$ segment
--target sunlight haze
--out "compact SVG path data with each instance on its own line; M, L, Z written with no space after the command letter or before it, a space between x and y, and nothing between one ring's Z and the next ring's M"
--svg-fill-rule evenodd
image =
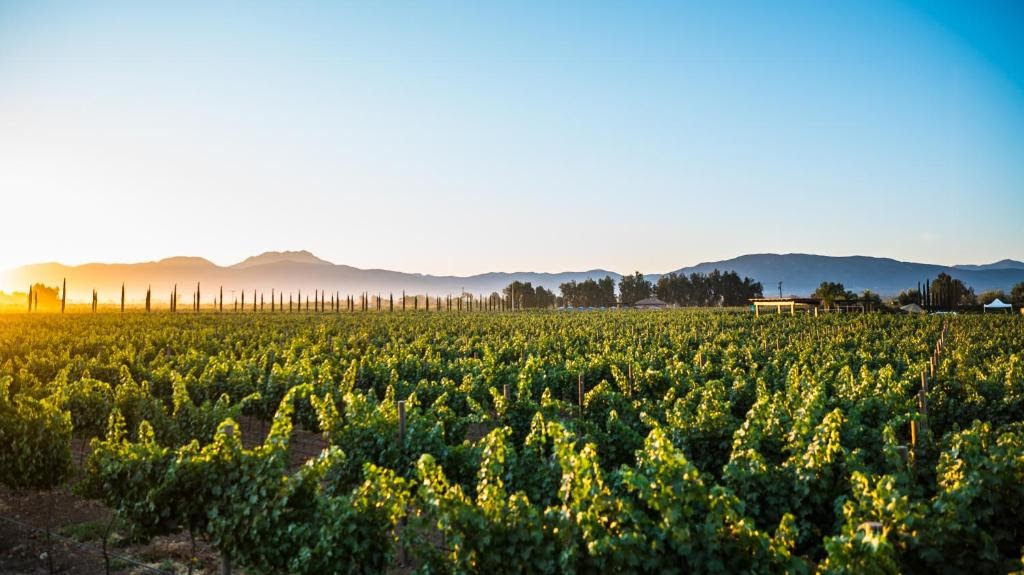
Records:
M705 261L763 252L880 256L948 265L1024 258L1024 52L1018 28L1024 14L1020 3L787 3L785 11L756 3L267 3L6 2L0 5L0 183L2 211L0 270L35 262L139 262L180 255L202 256L224 266L267 250L305 249L337 264L437 274L605 269L657 273Z

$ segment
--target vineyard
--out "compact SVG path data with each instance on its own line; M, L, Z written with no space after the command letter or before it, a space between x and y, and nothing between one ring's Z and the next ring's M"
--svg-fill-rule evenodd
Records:
M1024 571L1024 324L1018 316L770 315L717 311L672 311L392 313L369 310L345 314L277 313L0 315L0 483L13 492L66 492L103 503L133 540L181 533L210 546L227 566L244 573L664 573L1004 573Z

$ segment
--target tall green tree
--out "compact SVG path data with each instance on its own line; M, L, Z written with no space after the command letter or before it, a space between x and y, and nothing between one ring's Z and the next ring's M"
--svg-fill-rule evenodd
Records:
M961 307L974 305L977 301L973 289L965 285L961 280L953 278L945 273L940 273L931 283L929 289L931 296L931 306L938 309L951 310Z
M837 301L855 299L857 295L847 291L842 283L823 281L812 295L812 297L821 299L823 304L828 308L833 306Z
M608 275L598 280L589 278L581 282L571 281L560 284L561 298L561 305L573 307L605 307L615 304L615 281Z
M1018 306L1024 306L1024 282L1020 282L1013 287L1010 294L1010 298L1012 301L1012 303Z
M653 286L638 270L632 275L623 275L619 283L620 302L625 305L631 305L643 299L650 297L653 291Z

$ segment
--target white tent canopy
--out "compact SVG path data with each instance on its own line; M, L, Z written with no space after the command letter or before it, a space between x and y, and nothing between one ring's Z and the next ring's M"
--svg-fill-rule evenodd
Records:
M997 298L991 302L983 306L983 311L985 310L994 309L999 310L1006 309L1008 310L1012 308L1012 305L1004 302Z

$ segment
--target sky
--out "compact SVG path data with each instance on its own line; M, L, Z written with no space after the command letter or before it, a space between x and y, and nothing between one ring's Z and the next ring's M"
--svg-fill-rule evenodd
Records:
M0 255L0 270L32 262L132 262L195 254L225 266L266 250L307 250L338 264L438 274L604 269L656 273L751 252L881 256L944 265L1024 258L1024 8L1023 2L534 2L64 2L0 0Z

